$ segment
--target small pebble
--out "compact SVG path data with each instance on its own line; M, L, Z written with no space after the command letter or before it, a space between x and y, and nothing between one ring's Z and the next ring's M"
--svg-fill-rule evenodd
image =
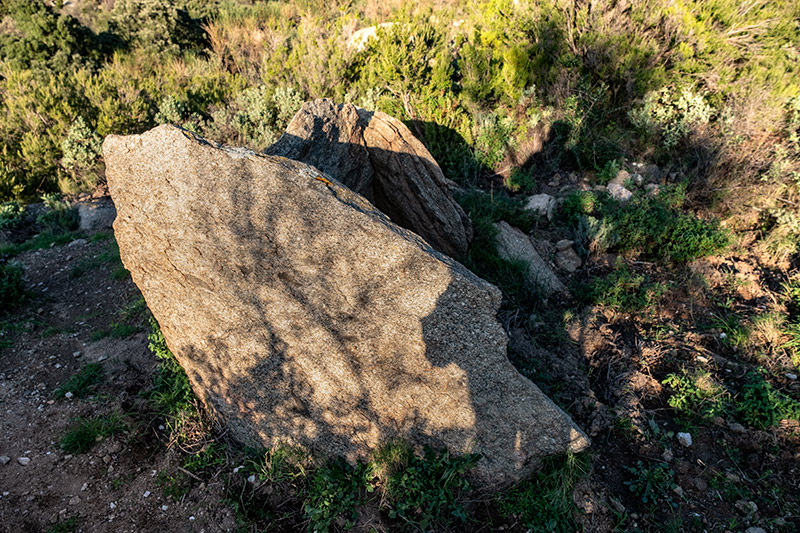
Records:
M725 332L721 332L719 335L719 338L723 340L727 338L727 334Z
M80 503L80 497L76 496L73 496L69 501L69 505L76 505Z
M255 475L252 475L247 478L247 479L249 483L255 483L256 478Z
M143 495L144 498L148 498L150 496L151 492L149 491L145 491Z
M0 464L2 464L4 465L9 463L11 459L10 457L6 456L0 456Z
M83 491L87 490L88 486L88 483L84 483L81 488L80 490Z
M112 459L110 455L106 454L102 459L103 463L107 465L111 463Z
M190 516L189 519L189 521L194 521L195 519L195 517L194 516Z
M797 374L791 373L786 373L785 375L788 379L793 380L797 380L798 378Z
M21 465L26 466L30 463L30 458L26 457L19 457L18 459L18 463Z
M65 398L70 399L73 397L73 393L68 391L68 392L65 393Z
M112 502L109 504L109 508L112 510L116 508L116 503L114 502Z
M681 432L677 434L677 438L680 444L686 447L688 447L692 446L692 439L691 434L683 432Z
M73 357L77 358L81 356L81 352L79 351L73 352Z
M167 511L168 509L168 505L162 505L161 508L162 511Z

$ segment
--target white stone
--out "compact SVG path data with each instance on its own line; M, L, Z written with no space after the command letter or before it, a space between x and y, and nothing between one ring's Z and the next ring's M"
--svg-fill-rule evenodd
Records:
M31 461L30 458L26 457L19 457L18 459L18 463L23 466L27 466L30 462Z
M786 373L785 375L788 379L793 380L797 380L798 378L797 374L791 373Z
M148 498L150 496L151 492L149 491L145 491L143 495L144 498Z
M0 464L2 464L4 465L9 463L11 459L10 457L6 456L0 456Z
M608 185L607 189L611 197L622 203L629 201L633 197L633 193L622 185L613 182Z
M256 477L255 475L250 475L247 479L249 483L255 483Z
M109 507L112 511L113 510L116 508L116 503L114 502L110 502Z
M538 194L528 197L525 209L532 211L540 216L545 216L549 219L552 218L555 205L555 201L554 197L548 194Z
M69 391L64 394L65 398L70 399L73 397L73 393Z
M677 435L677 438L680 444L686 447L688 447L692 446L692 439L691 434L683 432L679 432Z

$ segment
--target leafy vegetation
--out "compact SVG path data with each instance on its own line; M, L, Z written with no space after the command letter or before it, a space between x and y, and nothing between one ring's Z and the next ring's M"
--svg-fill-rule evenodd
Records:
M67 392L71 392L74 397L83 398L90 394L95 386L102 381L103 373L102 365L98 363L89 363L82 368L79 372L70 377L67 381L54 391L55 398L63 398Z
M0 305L4 311L10 310L19 304L25 296L25 286L23 278L23 268L19 263L0 263Z
M566 456L546 459L538 473L530 480L522 483L508 490L499 497L499 510L502 515L516 518L526 528L535 531L572 532L578 527L575 517L575 508L572 496L576 483L586 475L587 460L585 456L566 455Z
M62 450L68 453L84 453L89 451L98 441L102 439L124 431L128 428L119 414L114 413L109 415L75 419L71 426L62 438L60 445Z

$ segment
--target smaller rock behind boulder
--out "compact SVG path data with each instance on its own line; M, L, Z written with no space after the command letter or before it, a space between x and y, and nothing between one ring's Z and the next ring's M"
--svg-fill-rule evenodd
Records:
M424 238L436 249L458 259L466 254L472 235L471 221L453 198L441 169L421 142L415 138L402 122L382 112L372 112L347 104L337 105L327 98L305 103L293 119L280 139L266 150L266 154L281 156L311 165L341 182L354 191L365 197L397 224L411 230Z

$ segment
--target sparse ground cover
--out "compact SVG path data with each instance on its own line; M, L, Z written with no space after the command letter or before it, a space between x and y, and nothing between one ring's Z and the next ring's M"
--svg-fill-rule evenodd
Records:
M3 420L0 513L10 531L214 530L744 531L749 527L788 532L800 529L800 279L800 114L798 6L795 2L704 1L629 3L471 1L350 3L127 0L58 4L12 0L0 6L0 94L6 110L0 134L0 399ZM534 478L501 494L474 493L466 481L472 457L453 457L434 450L414 455L400 443L389 443L369 463L317 462L294 449L247 450L228 440L196 401L123 266L113 236L80 234L74 209L61 197L103 187L102 136L137 132L168 121L221 142L261 149L273 142L305 99L325 96L390 113L406 122L458 186L456 197L473 220L476 238L464 264L505 292L500 318L511 337L509 357L521 372L536 382L592 436L593 448L581 457L552 458ZM493 223L502 220L531 234L544 256L553 259L553 243L568 238L582 263L575 272L558 271L571 295L549 302L525 278L526 265L497 257ZM537 192L552 195L558 204L551 217L525 210L526 196ZM346 44L356 29L392 21L361 47ZM614 197L616 184L633 194L627 201Z

